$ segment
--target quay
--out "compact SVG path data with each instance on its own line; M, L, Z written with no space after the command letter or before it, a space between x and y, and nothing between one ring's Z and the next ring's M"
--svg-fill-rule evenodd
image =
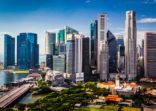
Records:
M30 84L24 84L18 87L16 87L8 92L6 92L6 94L1 97L0 98L0 108L3 108L1 109L5 108L11 104L24 94L28 91L29 91L32 85Z

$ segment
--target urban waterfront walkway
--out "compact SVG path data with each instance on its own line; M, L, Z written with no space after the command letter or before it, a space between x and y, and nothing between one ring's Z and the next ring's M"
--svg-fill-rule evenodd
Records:
M8 92L3 96L0 98L0 108L4 108L11 104L13 102L20 97L30 89L31 85L29 84L25 84L19 87L17 87Z

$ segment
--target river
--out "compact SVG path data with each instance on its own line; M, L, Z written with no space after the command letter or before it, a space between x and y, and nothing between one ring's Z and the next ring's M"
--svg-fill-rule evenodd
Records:
M11 73L7 71L0 71L0 85L3 85L10 82L16 82L14 81L18 80L22 78L24 78L28 75L26 74L17 74Z
M18 80L22 78L24 78L28 75L26 74L17 74L11 73L7 71L0 71L0 86L1 86L7 83L12 82L16 82L14 81ZM36 101L38 99L42 97L43 96L33 96L31 92L30 92L25 95L25 96L21 98L21 101L20 99L18 103L32 103Z

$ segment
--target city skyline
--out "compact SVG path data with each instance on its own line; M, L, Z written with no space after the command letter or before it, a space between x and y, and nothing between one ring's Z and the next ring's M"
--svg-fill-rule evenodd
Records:
M138 42L141 42L140 38L143 38L143 31L152 31L156 30L154 26L156 23L156 14L150 12L153 12L156 7L156 5L155 7L156 1L154 0L126 0L128 1L122 0L97 0L99 1L91 0L80 0L76 2L76 6L74 0L69 0L68 4L63 0L52 0L54 1L46 0L33 1L27 0L20 1L16 0L1 0L0 9L1 14L0 15L1 19L0 20L0 25L4 27L0 27L0 45L2 46L0 49L0 54L3 55L4 49L4 43L3 45L4 37L4 33L6 33L16 38L17 35L22 32L32 32L37 33L39 38L38 38L40 46L40 54L45 54L45 45L43 41L45 41L45 35L46 30L55 31L64 28L65 25L70 26L86 35L87 36L89 36L90 28L90 23L96 19L97 19L98 14L102 12L106 12L108 16L108 29L114 33L112 34L122 34L126 31L124 30L125 26L124 24L125 22L125 12L128 10L132 10L136 11L137 17L138 38ZM140 9L144 8L145 10L143 11ZM4 59L0 58L1 62Z

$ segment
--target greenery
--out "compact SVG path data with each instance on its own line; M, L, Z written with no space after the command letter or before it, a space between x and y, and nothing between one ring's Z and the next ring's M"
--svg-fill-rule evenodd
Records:
M124 107L120 110L123 111L141 111L141 108L128 107Z
M51 92L51 91L47 83L41 80L37 82L38 87L33 89L33 94L37 94L35 95L42 94L47 94Z

